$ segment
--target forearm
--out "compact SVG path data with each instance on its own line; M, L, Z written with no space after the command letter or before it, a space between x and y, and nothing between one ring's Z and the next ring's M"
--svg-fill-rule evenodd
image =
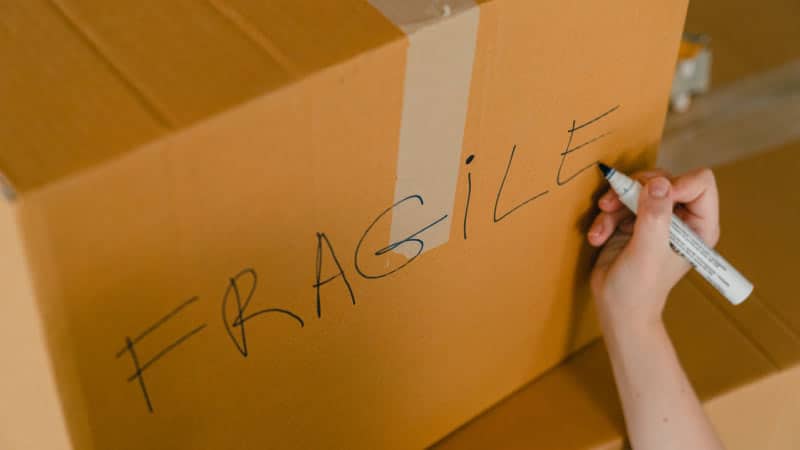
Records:
M606 342L623 408L630 441L634 449L658 450L663 449L724 449L721 444L682 368L666 331L660 319L645 323L618 316L601 305L599 311Z

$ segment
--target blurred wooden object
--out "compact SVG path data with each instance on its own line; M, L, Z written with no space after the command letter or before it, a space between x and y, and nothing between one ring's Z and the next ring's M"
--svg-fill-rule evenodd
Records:
M710 93L692 98L692 105L685 114L669 114L666 124L658 164L677 173L699 166L713 166L737 160L765 149L800 139L800 48L797 44L800 40L800 2L793 0L764 0L757 2L746 0L700 1L690 2L684 31L691 33L701 32L711 37L710 47L714 57ZM684 48L685 56L689 55L690 48Z
M799 59L778 68L714 89L708 95L695 97L688 112L668 115L659 156L659 165L677 173L699 166L714 166L743 158L747 156L800 138L800 63Z
M710 1L692 1L689 5L685 28L686 32L702 32L712 37L711 45L714 56L714 68L712 76L712 89L726 85L749 76L769 70L800 58L800 26L797 21L800 16L800 3L796 0L763 0L756 2L748 0Z
M710 85L712 55L708 45L709 39L707 35L684 34L679 49L678 60L670 94L670 110L679 113L686 112L689 108L694 95L707 93Z

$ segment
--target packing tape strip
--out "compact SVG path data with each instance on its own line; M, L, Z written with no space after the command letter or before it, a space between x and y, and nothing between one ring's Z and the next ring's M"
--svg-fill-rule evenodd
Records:
M424 252L446 243L449 239L452 214L454 206L475 54L480 9L473 0L442 1L420 0L369 0L369 2L406 33L410 43L407 55L403 106L399 142L395 202L413 195L420 195L424 200L424 206L416 202L393 209L390 237L392 242L403 240L439 218L446 216L444 220L413 237L424 241ZM419 249L412 245L401 245L394 250L408 257L413 257Z

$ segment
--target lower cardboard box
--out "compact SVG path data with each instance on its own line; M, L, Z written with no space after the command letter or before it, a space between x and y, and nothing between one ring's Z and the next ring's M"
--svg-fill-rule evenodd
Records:
M665 313L665 322L686 371L724 443L729 450L748 449L776 450L800 448L800 337L800 303L793 285L800 268L796 258L800 251L800 190L791 187L790 181L800 170L800 142L793 142L714 170L720 191L722 235L718 250L754 282L756 288L750 299L738 306L730 305L693 272L672 291ZM604 343L598 339L566 361L451 434L433 447L437 450L496 449L626 449L624 421Z

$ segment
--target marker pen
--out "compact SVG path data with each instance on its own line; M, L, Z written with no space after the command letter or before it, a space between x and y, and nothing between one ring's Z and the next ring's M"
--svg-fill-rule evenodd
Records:
M673 214L670 226L669 242L675 251L688 260L695 269L724 296L733 304L737 305L743 302L749 296L753 289L753 285L734 268L719 254L706 246L704 242L683 222ZM613 190L617 193L622 203L636 215L639 194L642 186L636 181L601 163L597 164Z

